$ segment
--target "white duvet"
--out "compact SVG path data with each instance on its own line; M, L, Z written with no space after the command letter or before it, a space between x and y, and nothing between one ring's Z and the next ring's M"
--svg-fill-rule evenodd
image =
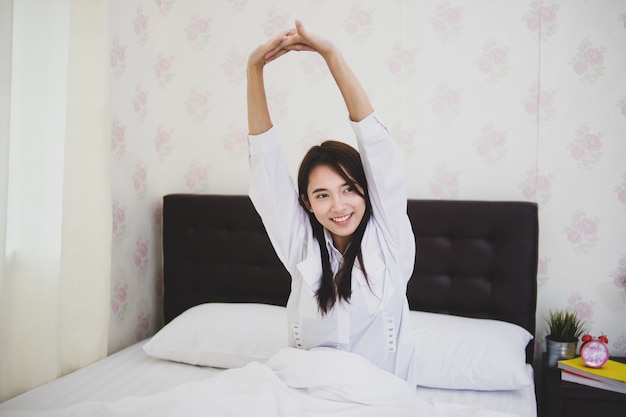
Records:
M48 417L91 416L156 416L179 417L202 416L256 416L291 417L302 416L365 417L426 416L431 417L444 416L457 417L474 416L504 417L512 414L464 406L428 402L418 397L415 389L403 380L377 367L359 355L327 348L316 348L309 351L287 348L280 351L265 363L253 362L241 368L231 369L201 381L184 384L162 393L139 397L129 397L113 402L86 402L62 409L0 412L0 416L44 416Z

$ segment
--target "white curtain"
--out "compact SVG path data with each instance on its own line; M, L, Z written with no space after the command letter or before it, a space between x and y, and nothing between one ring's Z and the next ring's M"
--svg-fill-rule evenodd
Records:
M110 184L110 140L108 58L108 2L104 0L0 0L0 273L0 402L106 356L109 312L111 211Z

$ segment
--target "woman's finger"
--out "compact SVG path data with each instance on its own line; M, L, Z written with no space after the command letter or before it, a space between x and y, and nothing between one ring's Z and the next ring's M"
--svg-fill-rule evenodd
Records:
M313 47L309 45L302 43L298 43L294 44L284 48L284 49L298 51L315 51L317 50Z
M301 36L306 37L307 32L304 26L300 20L295 20L295 31L301 35Z
M288 31L284 31L286 32L269 42L267 46L268 51L263 55L266 59L276 54L279 50L283 49L283 45L289 38Z
M285 49L281 49L270 55L266 54L265 60L266 58L266 63L268 63L272 61L289 52L290 51Z

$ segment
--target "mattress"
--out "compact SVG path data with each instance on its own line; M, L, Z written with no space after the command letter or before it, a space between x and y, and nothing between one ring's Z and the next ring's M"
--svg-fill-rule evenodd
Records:
M183 383L200 381L220 373L220 369L182 364L150 357L142 349L144 341L133 345L85 368L74 372L12 399L0 404L0 416L3 411L33 410L52 410L87 401L99 401L110 402L132 396L144 396L167 391ZM515 413L527 417L537 417L534 386L530 386L520 390L483 392L465 390L453 390L418 388L419 395L426 399L437 402L479 406L490 409ZM532 367L528 365L527 370L532 379Z
M128 396L142 396L165 391L181 383L201 380L221 371L214 368L192 366L153 358L143 353L142 346L147 341L142 341L97 362L0 404L0 413L4 410L51 409L66 407L84 401L115 401Z

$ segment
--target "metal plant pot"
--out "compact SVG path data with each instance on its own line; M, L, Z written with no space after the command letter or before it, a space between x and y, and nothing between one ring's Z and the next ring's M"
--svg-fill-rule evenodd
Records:
M548 367L552 368L556 368L558 365L558 361L564 359L570 359L575 357L578 343L578 341L569 342L555 341L550 339L546 336L546 344L548 360Z

